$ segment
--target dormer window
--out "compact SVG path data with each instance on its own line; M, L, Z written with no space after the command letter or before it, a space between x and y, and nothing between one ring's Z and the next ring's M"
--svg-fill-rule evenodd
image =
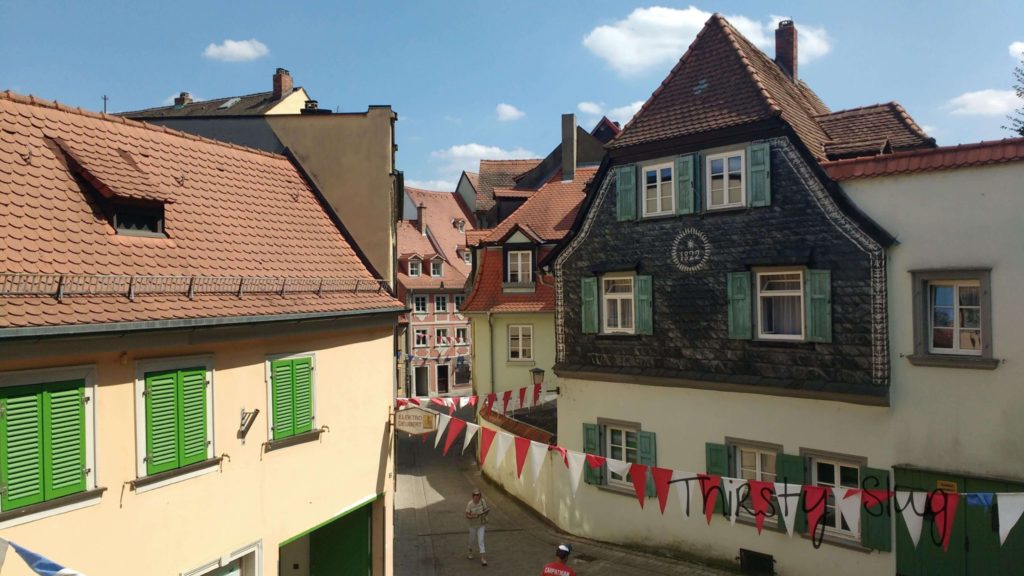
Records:
M524 283L532 281L532 266L531 268L532 255L532 251L509 251L507 256L506 277L506 282L511 283Z
M462 255L464 261L466 265L472 265L472 254L471 250L467 249L465 250L464 250Z
M455 219L453 222L454 227L461 233L465 233L465 220L461 219Z
M442 260L435 260L431 262L431 277L442 277L443 273Z
M123 235L154 237L166 238L164 227L164 206L158 203L144 204L112 203L110 207L111 222L117 233Z
M421 262L417 259L408 261L408 275L411 277L419 277L421 273Z

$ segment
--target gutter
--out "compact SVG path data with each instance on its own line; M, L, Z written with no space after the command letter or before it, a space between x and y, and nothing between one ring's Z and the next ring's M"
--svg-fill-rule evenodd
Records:
M495 337L493 327L493 320L492 311L487 311L487 320L489 325L490 345L490 352L491 356L490 367L490 388L489 393L494 393L495 389L495 366L496 362L495 351Z

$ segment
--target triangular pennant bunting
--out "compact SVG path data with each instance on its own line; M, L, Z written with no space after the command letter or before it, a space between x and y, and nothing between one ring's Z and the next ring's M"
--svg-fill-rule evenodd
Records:
M561 455L563 462L567 468L569 467L568 452L566 448L555 445L550 445L548 450L553 450L559 452Z
M450 448L454 441L458 436L466 427L467 423L461 419L453 418L449 421L447 436L443 452L443 455L447 455Z
M460 409L464 408L469 404L470 398L467 396L463 396L458 399L459 403L459 407Z
M569 467L570 486L572 490L572 494L575 499L582 475L584 463L587 457L585 454L571 451L567 455L568 469Z
M774 487L777 500L779 503L779 513L782 515L788 535L792 537L794 532L796 515L800 507L801 484L779 483L775 483Z
M742 479L723 477L722 480L723 486L727 500L730 504L730 513L729 511L730 522L734 524L737 517L740 503L739 493L740 487L746 485L747 481Z
M534 384L533 389L532 401L534 408L540 404L540 399L542 388L542 384Z
M804 496L804 502L803 506L807 514L807 529L809 534L814 534L824 517L828 498L829 488L824 486L805 485L803 488Z
M486 463L487 457L496 435L495 430L487 428L480 428L481 440L481 448L480 446L481 453L480 462L482 467Z
M664 513L670 488L670 482L674 472L670 469L655 467L651 467L650 472L653 478L657 497L659 502L659 506L662 516Z
M1006 493L997 495L998 516L1000 537L1000 545L1004 544L1006 539L1010 532L1017 523L1024 512L1024 494L1014 494Z
M585 458L588 465L591 469L598 469L602 467L607 462L605 457L592 454L585 454Z
M462 451L464 453L469 446L474 436L480 428L478 425L466 422L467 430L465 436L464 443Z
M912 492L896 491L895 496L897 509L901 512L906 528L915 548L916 548L919 542L923 524L923 519L925 515L927 503L926 502L927 494L922 492Z
M836 502L836 506L852 532L855 534L860 534L860 521L862 506L861 490L841 487L834 487L833 490Z
M540 472L546 460L546 456L548 452L548 445L535 441L531 441L528 455L531 468L532 481L535 485L538 480Z
M495 463L498 468L504 463L506 455L513 443L513 436L507 433L499 431L497 434L496 443L496 448L497 450Z
M530 440L526 438L515 436L514 438L515 448L516 468L517 478L521 478L522 471L526 460L527 452L530 447Z
M674 470L672 476L672 483L675 487L675 492L679 501L682 512L685 518L689 518L691 513L692 493L691 485L693 480L697 478L696 474L690 472Z
M447 415L439 414L438 419L438 427L435 438L435 449L439 444L439 442L444 433L451 418Z
M501 411L503 414L508 412L510 407L512 395L512 390L508 390L503 393L502 398L502 407Z
M646 493L646 486L648 467L642 464L632 464L629 469L629 474L638 500L642 509L644 508Z
M485 411L489 411L494 410L494 406L496 402L497 397L496 393L489 393L486 398L485 405Z
M721 490L721 477L716 475L699 474L698 478L701 490L703 501L703 509L708 525L714 513L715 504L717 500L718 494Z
M773 483L767 482L750 480L748 484L752 507L755 513L755 521L757 530L760 535L762 530L764 521L768 511L774 490Z
M954 492L937 491L930 494L929 502L929 508L934 515L934 526L938 536L942 540L943 551L948 551L949 542L951 537L952 527L959 501L959 494Z
M609 458L606 461L609 471L621 477L624 482L626 478L626 476L630 472L631 463Z
M517 409L521 409L526 407L525 403L526 399L526 391L527 391L525 387L519 389L518 398L518 404Z

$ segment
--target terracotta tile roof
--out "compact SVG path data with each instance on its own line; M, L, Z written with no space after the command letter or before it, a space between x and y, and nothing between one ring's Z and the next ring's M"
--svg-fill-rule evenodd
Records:
M494 188L494 194L495 198L516 198L523 199L528 198L534 194L536 190L524 189L502 188Z
M515 185L516 177L534 168L541 160L537 159L521 159L519 160L480 160L478 178L476 206L476 211L487 211L495 206L494 188L509 188Z
M935 142L913 120L899 104L895 102L880 104L839 111L815 117L833 143L828 148L851 148L853 143L876 142L887 138L893 149L897 151L925 147L935 147Z
M399 254L406 256L414 253L427 258L437 255L443 259L442 278L431 277L429 260L423 264L420 276L410 277L404 262L399 267L398 282L404 289L423 289L440 288L442 281L446 288L461 288L465 284L471 268L456 250L467 245L466 234L457 230L453 220L462 219L466 233L473 231L473 220L461 197L455 192L438 192L406 187L405 192L416 206L422 205L426 208L423 212L427 233L423 234L420 228L421 223L405 220L399 221L397 238Z
M873 177L972 167L993 164L1024 161L1024 137L994 141L989 141L962 145L901 152L872 158L859 158L827 162L822 164L831 179L839 181Z
M607 145L613 149L758 122L781 116L816 157L824 158L823 144L828 138L813 116L827 112L819 98L803 82L794 82L779 66L732 27L722 16L715 14L709 20L671 72L617 137Z
M577 168L574 180L567 182L561 180L562 174L560 169L537 191L525 202L482 239L483 244L503 241L510 231L517 226L526 229L529 233L542 241L555 242L563 239L571 227L585 195L584 190L586 186L593 178L597 171L596 167Z
M476 251L480 258L475 276L473 289L462 308L464 312L524 313L535 312L553 312L555 305L554 282L552 277L547 279L548 284L535 283L535 291L530 293L503 293L503 251L499 248L491 248ZM538 257L538 262L544 255L542 250Z
M286 158L112 116L86 112L39 99L0 92L0 236L5 244L0 272L10 275L44 274L85 275L260 277L299 279L342 277L364 280L371 287L375 281L294 165ZM371 291L324 293L269 292L247 294L200 294L140 295L133 301L126 296L87 294L69 296L62 301L44 296L4 296L0 328L94 324L174 319L194 319L402 308L401 304L385 292ZM104 193L92 188L105 186L118 195L158 195L168 200L164 208L166 239L117 234L104 215ZM75 174L78 161L100 184L91 186Z
M489 236L492 230L490 229L484 229L478 230L467 231L466 235L466 239L467 245L472 246L478 245L480 240Z
M464 171L468 181L475 191L479 189L479 174L475 172Z
M172 105L117 113L117 115L134 119L208 116L210 117L262 115L296 91L304 90L300 87L294 87L291 92L279 99L275 99L272 91L194 102L180 106Z

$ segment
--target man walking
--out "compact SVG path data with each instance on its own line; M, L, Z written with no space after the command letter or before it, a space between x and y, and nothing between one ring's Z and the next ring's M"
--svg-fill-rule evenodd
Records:
M544 566L541 576L576 576L575 571L568 566L568 557L571 552L572 548L571 544L560 544L556 550L556 560Z
M478 545L481 564L487 566L485 543L485 530L487 522L487 515L490 510L486 502L482 497L479 489L474 489L472 493L472 498L468 503L466 508L465 515L469 525L468 553L467 558L472 559L473 553L474 539Z

